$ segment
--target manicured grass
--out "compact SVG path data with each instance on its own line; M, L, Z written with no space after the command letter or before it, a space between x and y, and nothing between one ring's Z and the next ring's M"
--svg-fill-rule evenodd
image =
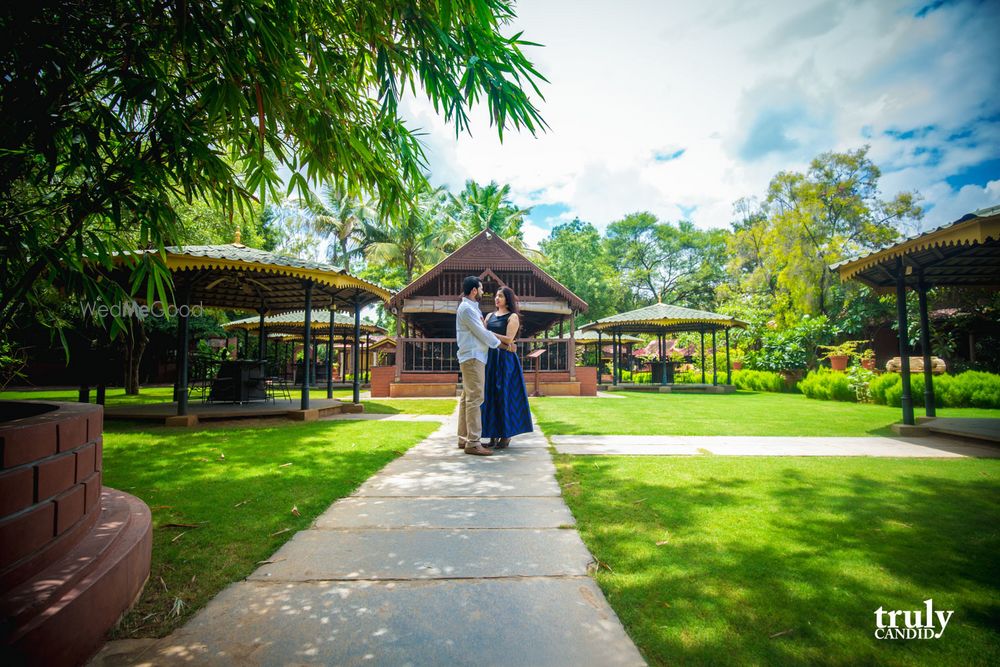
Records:
M394 414L399 413L429 415L449 415L456 410L457 400L453 399L384 399L378 398L362 401L366 413L375 414Z
M719 395L663 394L635 392L615 393L623 398L568 398L548 397L531 399L531 408L546 435L707 435L848 436L891 435L890 425L901 421L900 409L893 407L814 400L801 395L738 391L734 394ZM965 408L937 409L940 417L1000 417L1000 410Z
M167 402L172 400L172 387L148 387L140 389L140 394L131 396L125 394L123 388L107 388L105 399L105 405L132 405ZM78 400L78 389L40 389L38 390L16 391L6 391L0 392L0 400L53 400L74 402ZM90 393L90 401L94 402L96 398L96 389L92 387Z
M305 528L336 499L346 496L380 468L438 428L435 423L326 421L303 423L269 420L241 426L238 421L191 430L106 423L103 460L104 484L137 495L151 507L154 524L152 571L141 599L125 619L117 633L119 637L161 636L176 628L228 584L246 577L296 532Z
M454 410L456 401L447 399L362 399L366 412L376 414L393 414L397 413L439 415L448 415ZM172 387L148 387L142 389L138 396L126 396L122 388L108 388L106 395L106 405L135 405L168 402L172 400ZM55 400L76 402L78 395L77 390L33 390L29 391L10 391L0 392L0 400ZM334 389L334 398L351 401L353 394L352 389ZM326 389L312 389L310 395L314 398L326 398ZM290 392L293 402L300 400L301 389L294 389ZM91 390L91 402L95 401L95 391Z
M560 482L583 539L601 565L594 577L650 664L749 665L819 664L1000 665L1000 504L1000 460L937 460L704 457L676 458L618 457L573 457L562 455L556 457ZM875 610L922 610L928 598L936 610L955 611L941 639L876 641Z

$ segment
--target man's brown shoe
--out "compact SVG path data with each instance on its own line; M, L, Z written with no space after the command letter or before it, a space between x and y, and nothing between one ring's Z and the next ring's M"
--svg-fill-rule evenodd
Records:
M466 454L481 456L489 456L494 455L492 451L484 447L480 444L475 446L467 447L464 450Z

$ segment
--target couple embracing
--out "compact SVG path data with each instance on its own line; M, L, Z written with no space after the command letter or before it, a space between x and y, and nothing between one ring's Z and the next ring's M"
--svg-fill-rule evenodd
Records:
M463 297L456 313L457 354L462 376L463 392L459 407L458 444L469 455L490 456L495 449L507 448L513 436L533 430L521 365L514 344L520 324L516 297L510 288L502 287L497 290L495 298L496 311L483 318L478 301L482 294L482 281L473 275L463 280ZM491 439L485 447L480 440L484 437Z

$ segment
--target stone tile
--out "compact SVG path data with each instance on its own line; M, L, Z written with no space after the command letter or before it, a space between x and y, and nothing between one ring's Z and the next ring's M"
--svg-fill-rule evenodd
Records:
M338 501L317 519L315 526L319 529L376 528L554 528L576 524L573 516L561 498L553 497L521 498L455 498L449 499L427 498L386 498L350 497Z
M543 578L473 581L400 582L331 582L300 584L239 583L225 590L186 626L144 653L149 664L164 665L199 664L244 665L356 665L469 666L596 667L636 666L645 664L595 584L588 577L552 579Z
M546 529L496 530L455 529L451 530L419 529L395 530L360 529L356 530L309 530L300 532L269 559L275 562L262 566L250 576L251 580L286 581L419 579L585 575L592 558L575 530Z

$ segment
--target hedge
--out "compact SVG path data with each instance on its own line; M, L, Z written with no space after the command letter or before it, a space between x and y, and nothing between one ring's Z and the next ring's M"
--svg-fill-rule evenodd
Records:
M806 377L798 383L799 390L809 398L824 400L832 400L850 402L857 402L857 395L850 383L850 379L846 373L834 371L826 368L820 368L815 371L808 373Z
M754 391L769 392L784 392L789 391L788 387L783 377L778 373L769 371L747 370L741 370L733 372L733 383L738 389Z
M940 407L970 407L1000 409L1000 375L976 371L967 371L957 375L944 374L934 377L933 384L935 396L935 406ZM901 405L902 383L899 374L886 374L879 378L879 392L870 389L874 402L898 407ZM922 404L924 389L924 379L922 374L911 374L911 393L915 404Z

